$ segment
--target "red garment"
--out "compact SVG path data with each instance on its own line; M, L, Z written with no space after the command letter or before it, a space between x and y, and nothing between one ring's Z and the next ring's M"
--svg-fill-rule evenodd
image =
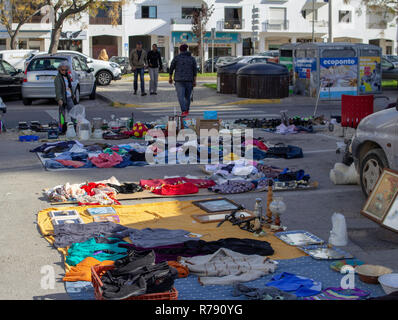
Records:
M123 158L118 154L114 152L112 153L114 154L110 155L106 153L102 153L98 156L89 158L89 159L96 167L103 168L110 168L115 166L123 161Z
M86 192L89 196L93 196L96 194L92 190L99 187L106 187L106 185L101 183L98 184L93 182L91 182L87 184L80 187L82 189L86 191Z
M197 193L199 192L199 188L193 184L191 183L181 183L183 184L171 185L167 184L162 186L161 188L155 189L152 192L156 194L163 195L181 195Z
M144 180L140 180L140 184L143 188L151 190L157 188L161 187L163 185L175 185L183 183L190 183L195 185L196 187L201 188L207 188L211 187L215 185L215 183L213 180L201 179L190 179L183 177L179 177L175 178L159 179Z
M84 166L85 164L85 163L80 161L66 160L55 160L65 166L70 167L68 166L72 166L74 168L79 168Z
M268 148L262 141L254 139L255 140L246 140L243 145L245 146L249 144L250 145L254 145L258 147L260 149L267 152Z

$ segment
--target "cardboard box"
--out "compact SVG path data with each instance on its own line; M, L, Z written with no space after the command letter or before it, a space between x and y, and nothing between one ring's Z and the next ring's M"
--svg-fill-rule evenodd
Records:
M197 120L196 118L196 132L199 137L200 135L200 130L203 129L209 130L214 129L218 130L217 131L217 136L220 129L220 120L206 120L198 118Z

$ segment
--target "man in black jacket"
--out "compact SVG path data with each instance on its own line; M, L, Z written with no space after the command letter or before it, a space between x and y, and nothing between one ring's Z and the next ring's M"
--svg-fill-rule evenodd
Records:
M156 44L152 44L152 50L148 52L147 57L149 71L150 79L150 94L152 95L156 95L157 93L158 79L158 72L162 70L162 61L161 56Z
M173 82L173 72L174 74L174 78L177 95L179 102L181 108L182 116L188 116L190 107L192 91L196 84L197 69L197 65L196 60L192 57L190 52L187 51L188 47L185 43L180 46L180 54L175 57L172 61L170 66L169 77L169 83L172 84Z

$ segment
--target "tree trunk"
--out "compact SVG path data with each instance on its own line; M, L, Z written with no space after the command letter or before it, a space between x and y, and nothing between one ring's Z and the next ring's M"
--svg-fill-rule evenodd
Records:
M52 54L57 52L58 49L59 39L60 38L62 23L61 26L58 25L53 28L51 34L51 40L48 53Z
M16 40L17 32L14 32L12 36L10 38L10 49L13 50L17 49L17 42Z

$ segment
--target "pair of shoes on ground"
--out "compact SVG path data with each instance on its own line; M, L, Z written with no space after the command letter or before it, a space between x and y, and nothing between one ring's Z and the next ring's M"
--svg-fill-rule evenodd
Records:
M157 93L155 92L151 92L150 95L157 95Z
M171 289L174 284L174 280L177 276L176 270L170 267L166 261L155 265L155 254L153 250L141 251L133 251L129 252L127 256L121 259L115 261L115 269L107 271L102 277L103 287L103 298L110 300L118 300L141 295L146 293L163 292Z
M146 92L142 92L141 95L141 96L145 96L148 94ZM134 95L137 95L137 91L134 91Z

